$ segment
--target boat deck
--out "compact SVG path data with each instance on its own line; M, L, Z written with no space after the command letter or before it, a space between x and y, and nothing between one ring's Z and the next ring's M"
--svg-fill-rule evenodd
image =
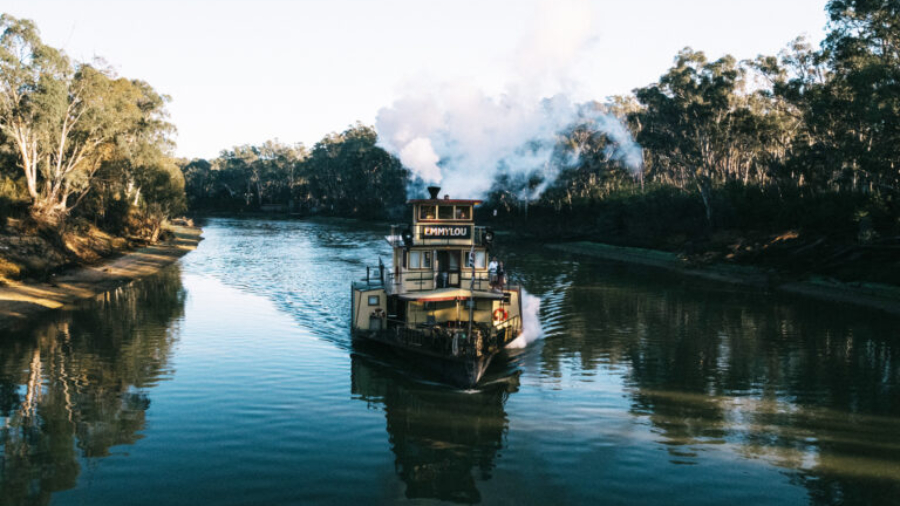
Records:
M471 298L497 300L502 300L505 295L501 292L472 290L460 288L443 288L439 289L425 291L411 292L398 295L399 299L410 301L418 301L431 302L461 300L467 300Z

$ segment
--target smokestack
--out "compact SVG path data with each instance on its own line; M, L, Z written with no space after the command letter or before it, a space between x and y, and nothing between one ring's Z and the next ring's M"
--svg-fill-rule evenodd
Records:
M441 188L442 187L436 186L428 186L427 189L430 195L430 200L435 200L439 199L439 195Z

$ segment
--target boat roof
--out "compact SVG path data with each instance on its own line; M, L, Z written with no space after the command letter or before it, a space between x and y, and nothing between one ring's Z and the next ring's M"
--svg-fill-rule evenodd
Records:
M446 205L451 204L474 205L478 205L484 202L481 200L453 199L412 199L407 202L409 204L423 204Z
M504 298L504 294L502 293L487 291L472 291L467 289L455 288L445 288L433 290L401 294L399 298L403 300L432 302L460 300L467 300L472 297L479 299L487 299L500 300Z

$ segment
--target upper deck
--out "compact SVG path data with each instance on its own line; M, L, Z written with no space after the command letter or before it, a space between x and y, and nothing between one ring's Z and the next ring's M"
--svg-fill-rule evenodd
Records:
M391 235L386 238L393 247L436 246L455 246L466 247L484 245L486 231L485 227L476 227L474 221L474 207L483 202L479 200L450 199L447 195L443 199L437 198L436 188L431 187L432 199L412 199L408 201L412 212L411 226L398 225L392 226Z

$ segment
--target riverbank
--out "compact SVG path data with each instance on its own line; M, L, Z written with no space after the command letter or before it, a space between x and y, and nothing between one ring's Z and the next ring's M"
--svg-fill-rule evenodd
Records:
M160 243L140 248L91 266L76 267L53 276L42 282L29 281L9 282L8 286L0 286L0 329L11 327L45 311L68 307L80 300L98 295L134 280L154 273L196 248L201 239L201 228L182 226L169 226L170 238Z
M738 284L764 290L796 294L823 300L838 302L873 308L900 316L900 286L863 282L844 282L823 277L811 276L805 279L788 279L775 270L750 266L719 263L696 264L689 261L686 257L669 252L583 241L546 245L551 249L615 261L649 266L676 272L683 275L719 282Z

